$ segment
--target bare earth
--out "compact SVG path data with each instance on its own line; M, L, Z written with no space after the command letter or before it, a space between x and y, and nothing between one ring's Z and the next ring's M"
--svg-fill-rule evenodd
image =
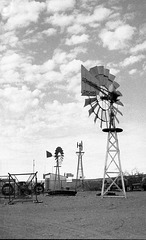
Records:
M132 192L127 192L127 198L101 198L100 196L96 196L97 192L91 191L85 192L78 192L76 196L45 196L48 194L39 195L38 198L42 203L25 202L25 203L20 202L10 205L1 200L0 205L0 239L75 239L146 239L146 192L142 191Z

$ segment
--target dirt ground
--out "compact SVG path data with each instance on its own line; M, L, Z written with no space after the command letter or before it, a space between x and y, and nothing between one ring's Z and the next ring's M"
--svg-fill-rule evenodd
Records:
M127 192L127 198L110 197L102 198L96 195L98 193L90 190L85 192L78 192L76 196L47 196L47 194L37 196L42 203L26 202L17 202L11 205L7 204L5 200L0 200L0 239L146 239L146 192L144 191Z

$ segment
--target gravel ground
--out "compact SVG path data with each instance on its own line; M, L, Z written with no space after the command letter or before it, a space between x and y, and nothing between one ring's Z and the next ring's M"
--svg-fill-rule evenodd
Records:
M42 203L26 202L16 202L11 205L7 204L6 200L0 200L0 239L146 239L146 192L144 191L127 192L127 199L114 197L102 198L96 195L98 193L90 190L85 192L78 192L76 196L47 196L47 194L37 196Z

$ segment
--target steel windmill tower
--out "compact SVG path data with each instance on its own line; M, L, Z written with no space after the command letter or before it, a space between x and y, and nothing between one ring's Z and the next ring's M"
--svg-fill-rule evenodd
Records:
M78 143L77 141L77 148L79 148L79 152L78 150L76 153L78 157L77 171L76 180L76 187L77 189L77 184L78 180L81 180L82 182L82 189L83 187L84 175L83 168L83 164L82 157L84 153L83 150L83 143L81 140L81 143Z
M116 89L120 86L115 80L114 82L115 76L110 73L109 69L105 69L104 66L98 66L92 67L89 71L81 64L81 92L82 96L89 96L85 101L85 106L90 106L89 113L89 117L93 112L95 116L94 121L95 123L98 118L99 120L102 131L108 133L107 142L106 155L105 160L103 180L102 185L101 196L104 197L109 196L108 194L111 188L115 186L118 190L120 195L119 196L126 197L123 175L121 164L120 155L120 151L118 141L118 137L117 133L124 131L120 128L116 128L116 122L119 123L117 116L117 114L123 114L119 111L118 106L123 106L122 102L118 99L123 95ZM120 179L121 187L118 186L116 181ZM104 183L107 181L109 182L108 186ZM102 127L105 126L105 128Z

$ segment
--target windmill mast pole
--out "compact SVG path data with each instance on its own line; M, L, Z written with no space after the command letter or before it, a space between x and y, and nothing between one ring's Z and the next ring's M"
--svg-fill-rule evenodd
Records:
M33 160L33 174L35 171L35 160Z

